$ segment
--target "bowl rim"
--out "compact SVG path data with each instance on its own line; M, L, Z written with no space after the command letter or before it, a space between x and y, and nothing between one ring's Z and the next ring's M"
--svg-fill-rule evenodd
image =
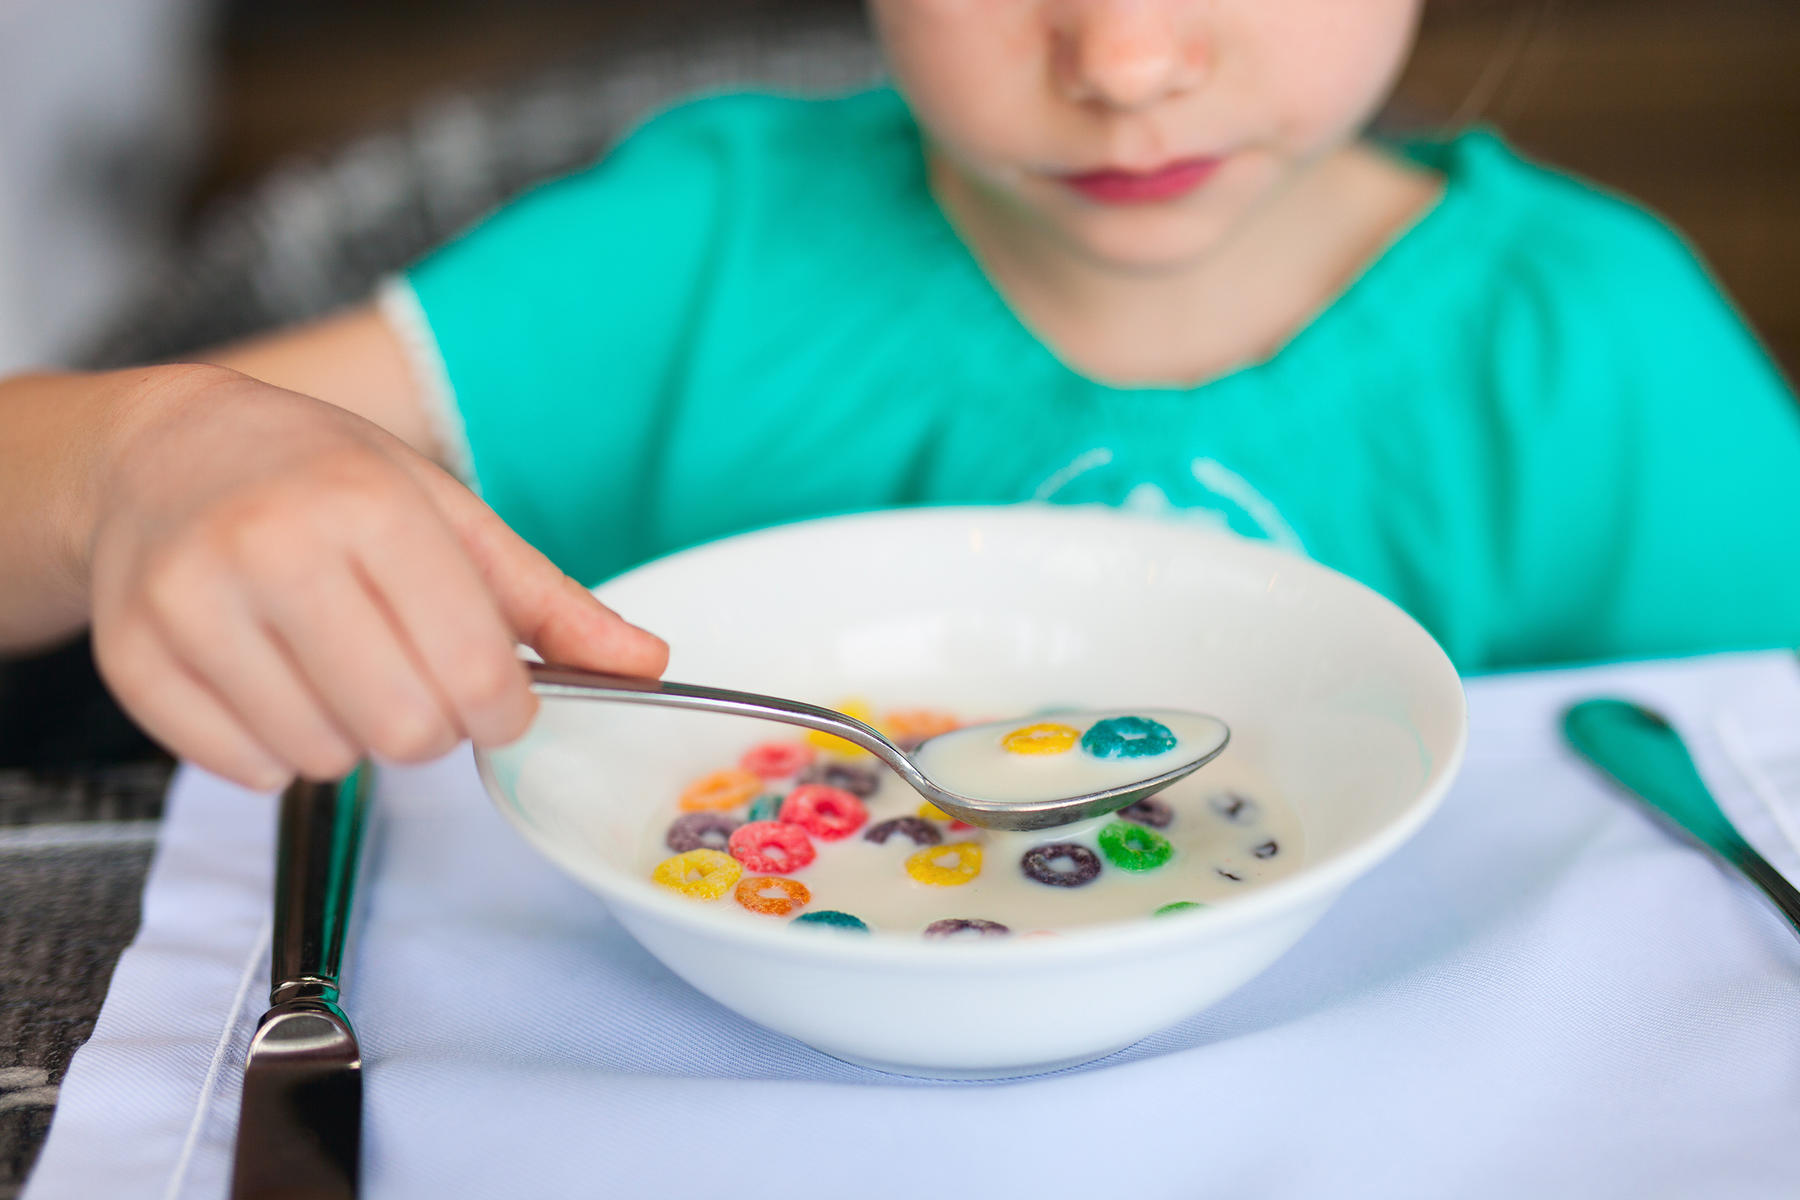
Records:
M818 930L819 936L796 935L786 920L759 925L731 919L636 876L600 863L558 854L539 839L496 779L488 750L475 748L476 769L490 800L533 850L610 902L641 911L705 937L770 949L799 959L927 966L972 974L1030 963L1066 963L1137 954L1164 945L1217 938L1332 897L1393 853L1435 813L1460 769L1468 744L1468 705L1460 676L1438 642L1403 609L1362 582L1293 551L1227 531L1126 512L1101 505L1058 505L1031 502L1005 505L945 505L873 510L783 522L712 539L640 563L591 589L598 598L622 581L665 569L727 543L739 544L797 535L822 526L910 523L924 519L1085 520L1144 526L1230 546L1232 552L1349 587L1417 632L1429 667L1445 684L1444 699L1456 703L1454 743L1433 765L1421 789L1393 819L1322 860L1304 862L1294 873L1258 886L1244 895L1164 918L1144 916L1056 931L1054 936L932 943L901 933Z

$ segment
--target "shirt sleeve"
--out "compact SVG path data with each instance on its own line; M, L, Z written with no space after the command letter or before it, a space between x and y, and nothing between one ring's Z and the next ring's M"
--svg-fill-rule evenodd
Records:
M521 196L409 269L403 278L428 331L468 454L462 468L495 512L566 571L587 583L640 556L633 522L660 398L670 383L715 262L734 149L712 112L717 102L698 102L651 120L595 166Z
M1641 657L1800 645L1800 407L1769 358L1684 243L1653 218L1620 205L1614 219L1584 228L1578 237L1548 238L1498 322L1527 327L1520 337L1536 349L1512 366L1510 384L1515 469L1507 472L1511 545L1548 548L1518 569L1530 579L1512 643L1496 656L1514 662Z

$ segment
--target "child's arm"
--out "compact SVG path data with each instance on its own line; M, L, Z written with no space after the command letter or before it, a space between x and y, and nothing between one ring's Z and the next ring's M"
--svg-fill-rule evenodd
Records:
M512 648L521 639L552 659L626 672L657 673L666 658L663 643L612 614L514 534L476 498L418 452L434 449L399 346L373 312L360 312L221 353L215 365L164 366L93 375L47 374L0 382L0 653L40 645L92 623L97 662L109 685L146 729L179 753L243 783L270 789L294 773L333 776L366 751L402 761L430 757L464 735L492 745L521 733L535 706Z

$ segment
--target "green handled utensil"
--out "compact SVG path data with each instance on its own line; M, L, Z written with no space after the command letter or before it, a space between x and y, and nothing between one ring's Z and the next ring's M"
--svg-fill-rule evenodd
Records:
M1800 893L1740 835L1709 793L1677 731L1659 714L1636 703L1616 698L1595 698L1572 705L1563 715L1563 733L1572 746L1605 774L1641 800L1667 826L1695 842L1755 884L1800 934Z

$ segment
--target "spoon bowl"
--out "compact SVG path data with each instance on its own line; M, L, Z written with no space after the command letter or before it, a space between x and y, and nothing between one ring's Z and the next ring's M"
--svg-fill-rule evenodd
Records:
M765 719L837 736L875 755L920 794L951 817L971 825L997 830L1026 831L1053 827L1114 812L1158 792L1216 759L1231 738L1228 726L1216 717L1192 715L1202 726L1201 742L1172 767L1098 790L1044 798L1010 800L964 794L947 788L918 766L917 756L934 737L908 754L873 727L836 710L780 697L648 678L615 675L535 662L529 665L533 690L540 696L618 702L703 711ZM996 732L1013 723L993 722ZM955 732L966 736L972 726Z

